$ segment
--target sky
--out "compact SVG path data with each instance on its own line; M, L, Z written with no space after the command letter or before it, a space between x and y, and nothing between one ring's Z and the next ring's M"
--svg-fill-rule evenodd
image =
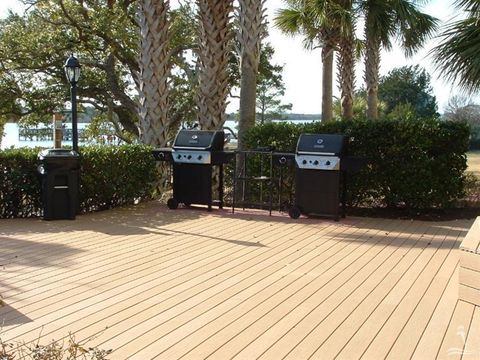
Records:
M266 13L269 24L269 36L266 40L271 43L275 50L273 62L284 66L283 78L286 86L284 102L293 104L292 113L321 113L321 83L322 79L321 50L308 51L303 48L301 37L288 37L272 26L276 11L283 6L283 0L266 0ZM460 94L459 90L441 78L439 73L433 65L432 60L428 53L438 42L438 39L433 38L427 43L425 48L412 57L407 59L403 55L402 51L396 46L389 52L382 52L381 75L385 75L395 67L418 64L426 69L431 75L433 91L439 105L440 112L442 112L451 96ZM432 0L422 9L427 13L436 17L440 20L442 25L459 15L453 6L453 0ZM22 8L18 0L0 0L0 18L6 17L8 9L21 12ZM356 87L360 87L363 83L363 65L360 61L357 65ZM233 112L238 110L238 104L237 100L232 100L227 110ZM340 92L336 90L333 95L338 96Z

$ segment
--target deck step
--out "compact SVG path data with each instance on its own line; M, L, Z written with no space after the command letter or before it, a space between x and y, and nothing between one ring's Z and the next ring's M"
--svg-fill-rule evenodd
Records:
M460 246L460 259L459 282L459 299L480 306L480 217L477 218L465 237Z

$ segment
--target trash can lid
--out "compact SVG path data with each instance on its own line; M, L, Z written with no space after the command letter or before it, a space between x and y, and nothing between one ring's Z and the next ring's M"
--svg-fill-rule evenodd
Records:
M45 158L78 158L79 154L75 151L67 149L45 149L38 154L38 158L41 160Z

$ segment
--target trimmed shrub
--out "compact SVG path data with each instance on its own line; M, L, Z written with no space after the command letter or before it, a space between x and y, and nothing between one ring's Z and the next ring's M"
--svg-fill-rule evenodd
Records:
M141 145L124 145L122 146L100 146L84 147L80 149L81 157L81 181L79 198L81 211L85 212L108 209L113 207L132 204L138 201L151 198L154 192L157 179L157 171L150 147ZM38 162L37 157L40 149L21 148L0 151L0 218L29 217L41 215L41 187L40 180L37 170Z
M22 148L20 149L15 149L0 151L0 218L28 217L39 214L41 206L40 199L40 185L37 173L37 157L40 149L34 149Z
M350 138L349 155L362 156L368 159L369 165L363 170L350 178L347 197L349 205L366 205L415 208L449 207L457 199L464 196L466 153L468 149L469 129L465 124L431 119L419 121L407 120L386 120L372 121L362 120L333 122L324 124L320 123L312 123L296 125L287 123L268 124L251 129L247 136L247 145L252 149L258 146L274 146L276 151L294 152L298 136L302 133L342 133ZM293 185L291 181L290 190Z
M151 153L152 148L144 145L123 145L121 146L98 146L86 147L80 150L82 159L80 202L82 211L90 211L110 209L114 207L132 204L138 201L152 198L157 180L157 173L154 159Z

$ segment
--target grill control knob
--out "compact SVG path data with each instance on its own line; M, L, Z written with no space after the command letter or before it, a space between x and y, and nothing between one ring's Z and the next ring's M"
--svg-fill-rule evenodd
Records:
M192 157L192 155L188 155L187 158L189 161Z
M177 154L177 159L181 159L182 157L182 156L180 153L178 156Z
M331 163L330 161L326 161L326 163L324 163L328 166L332 164Z
M201 155L199 155L198 158L198 160L202 160L203 156Z
M319 163L318 160L315 160L313 164L316 165L320 164Z
M303 160L302 163L302 164L306 165L304 164L307 164L307 160Z

